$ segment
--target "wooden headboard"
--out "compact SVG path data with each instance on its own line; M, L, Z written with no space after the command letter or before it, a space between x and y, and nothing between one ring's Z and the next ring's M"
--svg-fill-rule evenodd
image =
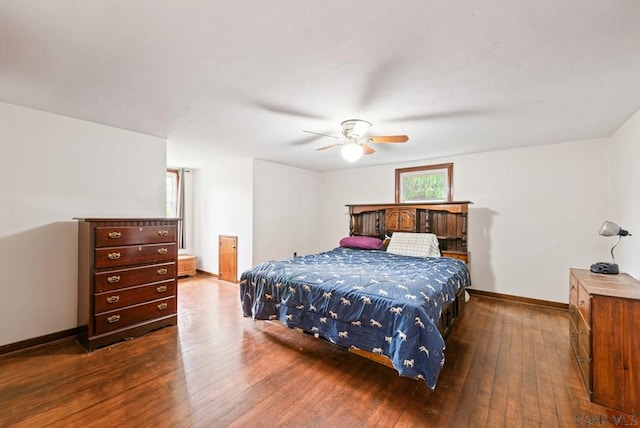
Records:
M348 205L350 217L350 235L377 237L383 239L386 235L390 235L394 232L435 233L438 238L442 255L469 262L469 253L467 247L467 222L469 201L461 201L459 202L425 203L417 204L360 204Z

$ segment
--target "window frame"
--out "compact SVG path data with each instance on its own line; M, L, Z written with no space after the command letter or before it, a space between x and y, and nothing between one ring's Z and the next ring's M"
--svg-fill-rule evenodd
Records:
M413 167L405 168L399 168L395 169L395 203L415 203L448 202L453 202L453 163L442 163L440 164L436 164ZM444 200L422 201L411 201L407 202L403 200L401 185L403 176L408 174L415 175L416 172L425 171L425 175L429 175L428 171L435 171L437 170L446 170L445 174L447 185L446 195Z

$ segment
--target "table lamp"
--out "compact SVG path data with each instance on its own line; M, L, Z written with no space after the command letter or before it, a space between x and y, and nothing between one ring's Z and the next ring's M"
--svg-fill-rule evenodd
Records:
M607 237L612 236L617 236L618 238L610 250L612 259L612 263L604 262L598 262L591 265L590 272L605 274L619 274L619 268L615 261L614 253L614 249L618 244L622 236L632 236L628 231L623 229L615 223L609 221L605 221L600 228L599 235Z

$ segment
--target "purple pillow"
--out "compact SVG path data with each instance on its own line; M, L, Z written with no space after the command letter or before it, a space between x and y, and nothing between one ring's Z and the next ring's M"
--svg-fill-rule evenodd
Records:
M344 238L340 240L340 246L345 247L359 249L366 249L377 250L381 248L383 241L379 239L374 237L358 236L350 236Z

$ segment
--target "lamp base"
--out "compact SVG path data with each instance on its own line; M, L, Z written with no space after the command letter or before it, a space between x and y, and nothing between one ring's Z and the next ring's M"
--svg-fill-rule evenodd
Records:
M617 264L604 262L598 262L591 265L590 271L594 273L605 274L619 274L619 268Z

